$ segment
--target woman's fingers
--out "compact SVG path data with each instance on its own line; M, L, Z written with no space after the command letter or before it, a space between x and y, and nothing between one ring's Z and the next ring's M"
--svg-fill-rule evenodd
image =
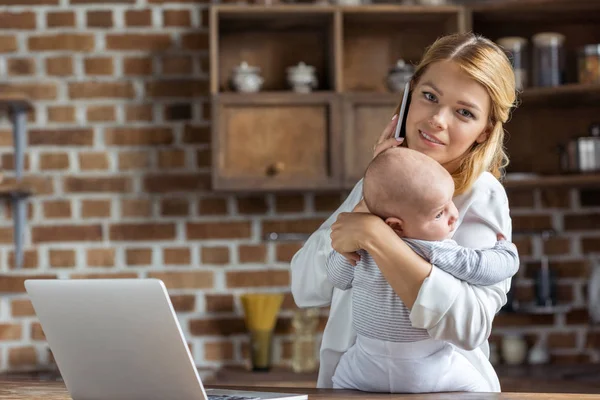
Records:
M404 138L400 138L398 141L396 138L392 137L387 139L380 143L375 146L374 151L373 157L375 157L383 151L393 147L396 147L402 144L404 140Z
M397 114L395 114L392 118L392 119L384 129L377 141L376 145L377 144L393 136L397 123Z

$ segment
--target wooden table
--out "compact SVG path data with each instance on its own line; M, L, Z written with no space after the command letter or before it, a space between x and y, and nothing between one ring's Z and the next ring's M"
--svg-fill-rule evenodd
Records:
M442 393L413 395L407 394L403 395L375 394L342 390L313 389L299 388L260 388L254 387L250 388L236 387L236 389L241 389L309 394L309 400L342 399L353 398L366 400L383 399L420 400L464 400L535 400L539 399L552 400L600 400L600 395L570 394L530 393ZM18 380L0 381L0 400L70 400L71 398L62 382Z

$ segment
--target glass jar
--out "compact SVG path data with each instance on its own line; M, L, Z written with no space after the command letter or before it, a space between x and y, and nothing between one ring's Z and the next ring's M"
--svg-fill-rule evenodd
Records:
M312 372L316 370L318 366L317 350L317 329L319 321L319 308L307 308L305 309L298 309L294 314L292 321L292 325L294 332L293 336L292 355L292 368L295 373Z
M600 44L590 44L579 49L578 54L578 79L579 83L589 84L600 83Z
M544 32L534 35L532 39L534 47L533 62L533 77L534 86L542 87L553 86L557 86L565 83L565 67L564 46L565 36L559 33L551 32Z
M527 39L522 37L505 37L498 39L497 43L504 49L512 64L515 76L516 89L521 90L528 86L528 68L529 70L527 51Z

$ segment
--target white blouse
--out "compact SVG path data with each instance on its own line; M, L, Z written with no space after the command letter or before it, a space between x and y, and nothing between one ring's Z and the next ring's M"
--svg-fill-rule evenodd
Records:
M409 316L414 327L426 329L432 338L455 344L460 352L481 372L489 384L489 392L500 392L499 380L489 360L489 348L488 341L494 316L506 302L506 294L510 288L510 279L491 286L475 286L462 281L434 266L430 275L423 283ZM304 245L294 256L291 262L291 291L298 307L317 307L330 306L329 318L323 334L320 352L320 367L317 388L331 388L333 374L342 354L354 344L356 334L352 327L351 293L352 289L344 291L334 288L328 281L325 268L327 257L331 250L330 228L340 212L351 212L362 196L362 179L357 184L344 202L309 238ZM454 198L460 216L452 239L462 246L474 248L492 248L497 240L497 233L502 233L508 241L512 241L512 225L506 193L502 185L492 174L485 172L477 180L470 191Z

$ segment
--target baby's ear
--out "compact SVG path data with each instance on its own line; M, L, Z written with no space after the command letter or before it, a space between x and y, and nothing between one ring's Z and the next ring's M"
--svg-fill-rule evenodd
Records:
M400 237L404 237L403 221L400 219L396 217L388 217L385 221L387 225L391 227L397 234Z

